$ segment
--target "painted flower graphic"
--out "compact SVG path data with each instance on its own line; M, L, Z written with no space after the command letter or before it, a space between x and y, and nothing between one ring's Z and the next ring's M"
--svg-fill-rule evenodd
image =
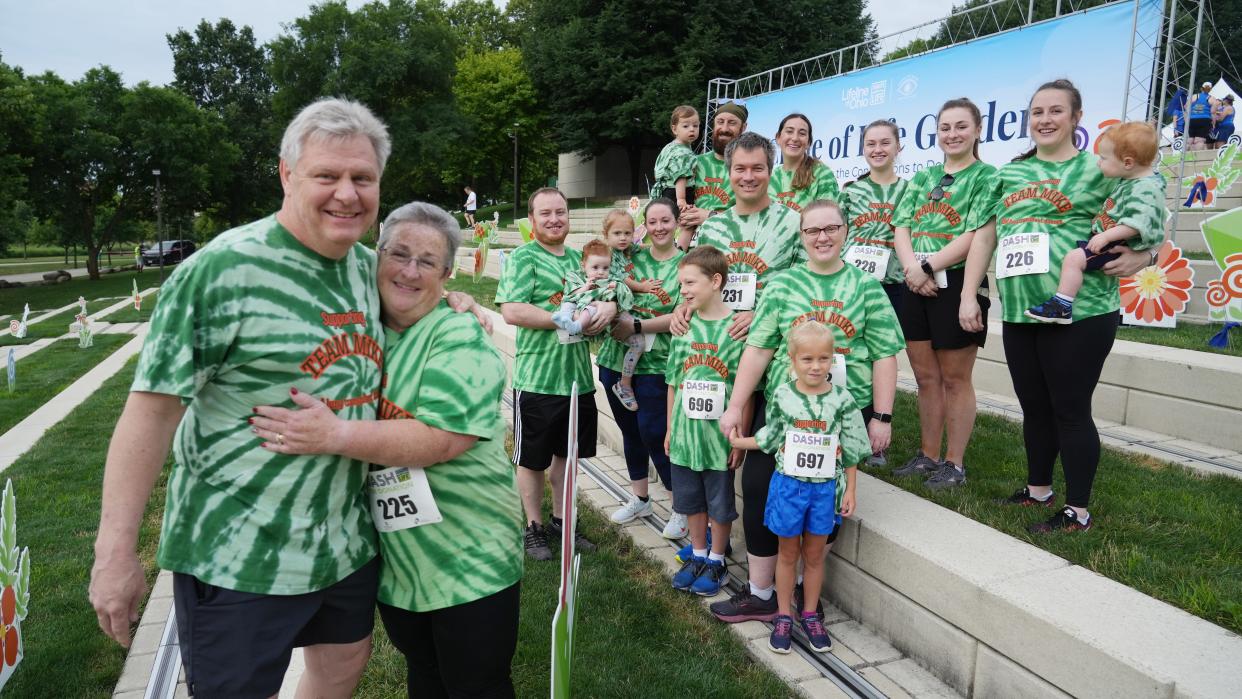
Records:
M1133 277L1123 278L1120 283L1121 306L1124 311L1145 322L1156 322L1184 311L1189 298L1189 292L1193 285L1194 272L1189 263L1181 254L1181 250L1167 240L1160 248L1155 265L1144 268Z
M1206 298L1209 308L1209 319L1215 321L1242 320L1242 253L1234 253L1225 258L1225 268L1220 279L1207 282Z

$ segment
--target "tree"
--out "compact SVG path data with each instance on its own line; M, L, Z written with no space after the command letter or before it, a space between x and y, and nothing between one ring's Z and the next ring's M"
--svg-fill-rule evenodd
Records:
M228 140L239 148L240 157L235 168L222 180L213 195L212 213L228 227L233 227L277 209L281 198L276 164L281 127L273 123L271 103L273 88L266 52L257 43L250 27L244 25L239 31L229 19L221 19L215 26L202 20L192 34L183 29L166 37L173 54L175 79L171 86L188 96L200 107L216 114L228 130Z
M468 131L468 140L459 151L462 161L459 171L449 178L449 182L470 183L482 191L507 192L513 174L512 135L516 127L521 156L520 181L538 183L556 171L556 145L546 138L548 127L547 115L542 111L533 85L523 66L521 51L515 47L481 53L468 53L458 60L453 92Z
M348 97L366 104L388 125L394 148L384 175L383 203L386 208L416 198L445 200L451 195L442 180L442 171L462 142L463 126L453 103L452 84L457 42L442 5L434 0L390 0L388 4L370 3L352 12L342 0L335 0L312 6L309 15L295 20L286 33L269 43L272 76L276 89L272 102L275 115L283 124L305 105L322 96Z
M165 211L190 213L206 202L214 181L223 178L238 156L218 118L196 107L187 97L174 89L143 84L126 89L117 73L106 67L90 69L77 83L66 83L50 71L29 81L33 94L46 112L43 139L30 168L30 198L38 213L56 224L69 242L83 244L88 253L87 266L91 279L99 278L98 255L104 247L124 238L134 220L153 210L154 182L151 169L161 169Z
M763 1L725 0L672 3L649 0L526 0L511 4L510 13L520 18L523 56L533 82L550 116L556 143L562 150L597 156L614 145L624 148L630 160L631 191L641 191L640 155L644 148L657 147L672 139L666 122L673 107L682 103L701 105L705 102L707 81L714 77L739 77L857 43L869 37L873 25L860 0L827 3L820 0ZM832 31L804 31L805 27L831 27Z
M489 0L458 0L446 8L446 17L458 40L460 53L472 52L480 53L518 46L517 26L512 22Z
M23 201L27 195L26 171L30 165L41 118L41 107L36 101L20 71L0 62L0 253L4 253L11 244L24 240L29 223L28 208Z

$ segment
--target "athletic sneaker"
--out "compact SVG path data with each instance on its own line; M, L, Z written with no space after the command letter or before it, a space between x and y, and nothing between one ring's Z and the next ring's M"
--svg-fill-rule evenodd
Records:
M654 513L650 501L645 502L636 497L632 497L624 506L613 512L610 518L614 523L622 524L630 522L638 518L649 516Z
M1055 507L1055 502L1054 493L1050 493L1046 500L1039 500L1031 495L1028 487L1024 487L1014 492L1011 496L997 500L998 504L1043 507Z
M960 471L956 465L949 461L944 461L939 470L924 482L924 485L931 490L938 490L956 487L965 483L966 479L964 466Z
M708 559L705 566L691 586L690 591L698 595L706 597L713 597L719 593L724 583L727 573L727 567L723 561L715 561Z
M596 551L597 546L583 535L580 531L575 531L575 550L581 552L588 553ZM563 537L563 524L554 519L547 525L546 531L548 535L559 543Z
M1026 310L1024 315L1041 322L1059 324L1072 324L1072 305L1059 299L1054 296L1043 302Z
M789 654L792 642L792 634L793 618L787 615L777 615L773 621L773 630L769 639L769 648L776 653L785 654Z
M866 465L870 467L882 467L887 466L886 450L882 450L874 453L867 459Z
M800 582L795 584L794 593L794 609L800 612L804 610L805 598L804 585ZM817 605L816 616L822 621L824 617L824 613L822 605Z
M675 560L685 563L692 556L692 545L688 544L679 549L675 556ZM709 525L707 530L706 541L706 547L710 550L712 541L712 531ZM725 554L726 558L732 555L732 549L731 542L726 545Z
M526 554L535 560L544 561L551 559L552 553L548 544L546 528L545 530L539 523L531 522L525 530L524 535L524 546Z
M818 613L804 612L800 616L800 622L813 651L821 653L830 651L832 647L832 642L826 630Z
M672 578L672 585L674 589L688 591L698 578L706 567L708 562L705 557L692 556Z
M662 536L667 539L674 540L682 538L688 535L688 522L686 516L673 511L662 532Z
M776 617L778 610L777 600L775 594L768 600L761 599L750 593L748 584L744 583L744 590L732 596L729 600L713 603L709 608L712 614L722 621L729 623L734 623L751 620L767 622L771 621Z
M1093 522L1089 515L1086 524L1079 522L1076 512L1071 507L1067 506L1045 522L1041 522L1028 526L1028 531L1039 534L1060 531L1085 531L1091 529Z
M631 389L618 382L612 386L611 390L614 395L623 406L628 410L632 412L636 412L639 406L634 393Z
M914 457L901 467L894 470L891 475L898 476L923 475L935 473L939 468L941 464L921 453Z

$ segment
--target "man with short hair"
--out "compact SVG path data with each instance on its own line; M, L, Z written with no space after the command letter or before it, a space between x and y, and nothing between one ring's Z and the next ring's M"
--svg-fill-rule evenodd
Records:
M736 203L722 213L706 220L698 230L696 244L714 246L726 253L731 267L722 298L736 311L730 334L737 340L746 336L753 317L753 310L769 276L805 260L805 253L800 240L800 214L772 200L768 188L774 164L775 153L770 140L753 132L745 132L729 143L725 150L725 160ZM752 619L770 621L777 611L774 583L778 538L763 523L769 480L775 468L773 456L760 451L749 451L742 470L743 522L747 549L749 586L729 600L713 603L709 608L718 618L731 622ZM762 384L754 395L754 421L746 434L754 435L765 422L765 403Z
M684 229L677 242L683 247L688 247L692 232L709 217L723 211L735 203L724 156L727 145L747 129L748 111L746 107L731 101L718 106L714 116L711 135L712 150L697 156L695 171L695 204L684 211L678 220Z
M556 540L561 536L570 403L575 380L579 397L595 393L588 346L582 335L571 335L556 327L551 314L559 309L568 273L582 274L580 252L564 245L569 232L568 200L556 188L544 187L531 194L528 207L534 239L513 251L504 266L495 299L506 322L517 327L513 378L514 400L514 460L526 521L524 549L535 560L550 560L549 535ZM597 410L593 400L580 398L577 431L579 457L590 458L596 451ZM600 311L582 332L592 336L608 328L616 313L616 303L600 303ZM546 529L542 526L542 505L545 471L552 482L552 521ZM578 533L575 546L580 550L594 551L595 545Z
M288 125L281 143L279 171L285 198L278 213L224 233L180 265L163 287L127 401L108 450L90 596L103 631L126 647L147 585L135 550L144 508L172 445L175 451L156 562L174 573L174 602L182 657L191 694L197 697L269 697L279 691L294 647L303 647L306 668L298 687L298 697L350 697L369 657L379 570L376 535L365 496L366 463L338 456L294 456L264 449L248 423L256 405L291 405L290 395L302 392L321 398L344 419L374 419L383 359L375 255L358 242L376 221L381 173L391 149L386 127L363 104L328 98L309 105Z

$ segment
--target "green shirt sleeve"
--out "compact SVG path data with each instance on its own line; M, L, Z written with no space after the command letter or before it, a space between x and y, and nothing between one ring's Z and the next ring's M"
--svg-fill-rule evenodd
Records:
M150 332L145 340L131 390L178 396L187 401L195 396L221 369L240 330L242 308L251 300L237 297L237 286L212 283L215 270L231 266L227 251L202 251L181 265L161 288L160 301L153 316Z
M776 454L783 445L789 422L787 418L776 401L767 402L766 411L766 424L754 435L762 452L769 454Z
M765 289L766 293L758 299L753 320L746 339L746 345L766 349L778 349L781 339L779 328L779 323L782 300L786 296L782 293L784 286L774 279L775 284L769 284Z
M520 247L510 258L508 262L504 267L501 277L498 283L495 301L498 305L509 302L522 303L534 303L535 277L535 266L525 259L526 253Z
M991 220L996 217L995 193L1000 182L997 169L988 164L987 172L978 174L973 180L967 206L965 231L972 231L984 226Z
M417 405L406 406L418 420L434 428L459 434L470 435L486 440L493 437L495 408L502 396L506 380L505 366L472 314L449 313L435 328L436 336L429 344L431 350L426 356L410 358L424 364L417 392ZM394 380L401 378L401 368L388 368Z
M922 199L926 197L930 188L926 187L926 174L928 170L924 169L915 174L905 192L896 206L892 221L892 225L896 228L902 227L913 228L914 224L914 214Z
M842 451L842 458L841 467L847 468L858 465L871 455L870 441L861 414L855 402L844 389L839 389L844 399L842 406L842 420L840 436L840 444Z
M829 199L840 203L840 190L835 175L830 167L821 162L817 166L814 173L814 195L812 201L823 199Z
M1139 241L1129 241L1128 246L1134 250L1148 250L1162 244L1165 239L1165 223L1168 213L1165 206L1163 178L1157 175L1136 180L1119 202L1115 218L1117 225L1124 225L1138 231Z

